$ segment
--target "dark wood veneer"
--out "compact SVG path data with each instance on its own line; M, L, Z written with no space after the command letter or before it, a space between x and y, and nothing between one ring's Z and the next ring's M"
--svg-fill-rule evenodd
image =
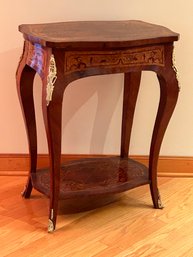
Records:
M27 131L31 160L29 176L26 186L23 192L23 197L29 198L33 187L50 197L49 222L49 231L55 230L59 198L77 198L89 196L104 195L121 192L145 184L150 184L151 195L155 208L162 208L157 182L157 165L159 153L164 134L176 104L179 91L178 82L176 76L176 69L173 62L173 41L178 40L178 34L164 27L139 21L94 21L90 22L69 22L45 24L20 25L19 29L23 34L25 40L23 53L17 71L17 88ZM61 167L61 148L62 108L63 96L66 88L73 81L84 77L115 73L124 73L124 87L120 157L112 158L108 157L103 158L69 162ZM156 72L160 86L160 99L150 147L149 168L128 158L130 140L134 114L140 84L141 74L145 69ZM37 137L33 93L33 80L36 72L40 75L42 82L42 107L49 149L50 163L49 168L36 172L37 162Z
M42 46L53 47L57 47L65 49L76 48L89 48L89 47L98 49L111 48L126 48L134 46L134 47L144 45L171 42L178 40L179 34L173 32L165 27L136 20L132 20L128 21L89 21L69 22L65 22L41 24L24 24L19 26L19 31L23 33L25 39L29 40L31 42L41 44Z
M85 196L102 194L122 192L140 185L149 184L148 170L146 166L135 161L127 158L113 157L107 157L105 158L96 158L77 160L67 162L61 166L60 183L60 192L59 199L65 199L70 198L78 196ZM50 195L50 178L48 169L43 169L38 171L32 175L32 181L34 188L43 193L49 197Z

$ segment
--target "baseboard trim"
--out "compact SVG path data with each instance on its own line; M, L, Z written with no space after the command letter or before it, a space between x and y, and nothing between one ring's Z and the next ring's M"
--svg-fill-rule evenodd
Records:
M158 164L158 176L177 177L193 177L193 157L189 157L167 156L160 156ZM28 154L0 154L0 176L27 176L29 168L29 163L30 159ZM67 154L62 156L62 161L77 159L86 158L100 157L105 155L77 155ZM38 168L40 168L48 166L49 160L48 155L44 154L40 154L38 157ZM130 157L146 165L148 165L148 156L135 155Z

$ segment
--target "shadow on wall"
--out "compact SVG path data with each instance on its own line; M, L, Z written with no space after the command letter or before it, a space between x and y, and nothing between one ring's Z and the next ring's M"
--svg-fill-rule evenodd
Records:
M104 147L109 128L113 116L116 111L120 97L122 98L123 75L117 74L115 75L109 75L97 76L81 79L70 84L67 88L64 94L63 113L63 126L64 146L65 148L65 141L68 140L65 136L65 130L69 123L75 118L76 120L75 125L71 134L71 141L77 149L79 148L78 144L82 142L82 144L87 144L89 149L86 150L89 154L104 153ZM80 117L76 119L76 114L79 113ZM83 112L86 112L85 116L84 117Z

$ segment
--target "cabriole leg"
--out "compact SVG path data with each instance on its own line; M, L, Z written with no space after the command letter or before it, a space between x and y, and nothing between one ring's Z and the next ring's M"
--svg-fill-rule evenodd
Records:
M125 73L124 82L123 102L122 123L121 145L121 157L126 158L128 157L129 146L130 142L131 131L133 122L134 113L140 84L141 76L141 72L131 72L129 73Z
M51 55L45 80L43 80L43 87L42 104L44 120L45 127L46 129L50 161L50 202L49 213L48 232L52 232L55 230L56 224L59 197L60 189L60 183L61 149L61 134L62 112L62 103L64 87L64 82L63 69L58 64L57 71L56 66L54 55Z
M157 74L160 86L160 100L155 124L152 138L150 151L149 168L150 187L153 203L155 208L160 209L164 207L161 201L160 195L157 184L157 166L159 153L164 134L165 132L173 112L177 101L179 89L175 71L171 65L167 70L162 71Z
M31 174L36 172L37 158L37 134L36 129L35 112L34 108L33 91L33 82L36 71L29 67L30 66L25 65L24 61L21 60L21 61L18 68L16 76L17 86L18 93L22 110L25 123L28 140L30 156L30 169L27 182L23 192L22 191L22 196L25 198L29 198L32 190L32 187Z

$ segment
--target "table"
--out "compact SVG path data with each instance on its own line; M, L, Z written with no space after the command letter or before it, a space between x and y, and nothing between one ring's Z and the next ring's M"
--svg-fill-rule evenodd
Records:
M149 184L154 207L163 208L157 184L157 166L159 153L164 134L176 104L179 90L175 65L173 61L173 43L178 40L179 35L164 27L140 21L130 21L86 21L43 24L27 24L19 26L19 30L24 36L24 48L18 67L16 76L18 93L24 117L28 137L30 157L30 169L28 179L23 194L23 198L29 198L33 187L50 198L48 231L51 232L55 230L59 199L65 199L90 195L103 195L122 192L141 185ZM70 161L61 166L61 136L62 102L65 89L71 82L81 78L96 75L109 74L124 73L124 85L121 142L120 156L113 156ZM149 157L149 166L147 167L131 159L128 155L130 139L135 107L140 84L141 73L145 70L154 71L157 75L160 87L160 99L151 142ZM33 93L33 80L37 72L42 79L42 108L48 143L50 163L49 168L37 171L37 137Z

